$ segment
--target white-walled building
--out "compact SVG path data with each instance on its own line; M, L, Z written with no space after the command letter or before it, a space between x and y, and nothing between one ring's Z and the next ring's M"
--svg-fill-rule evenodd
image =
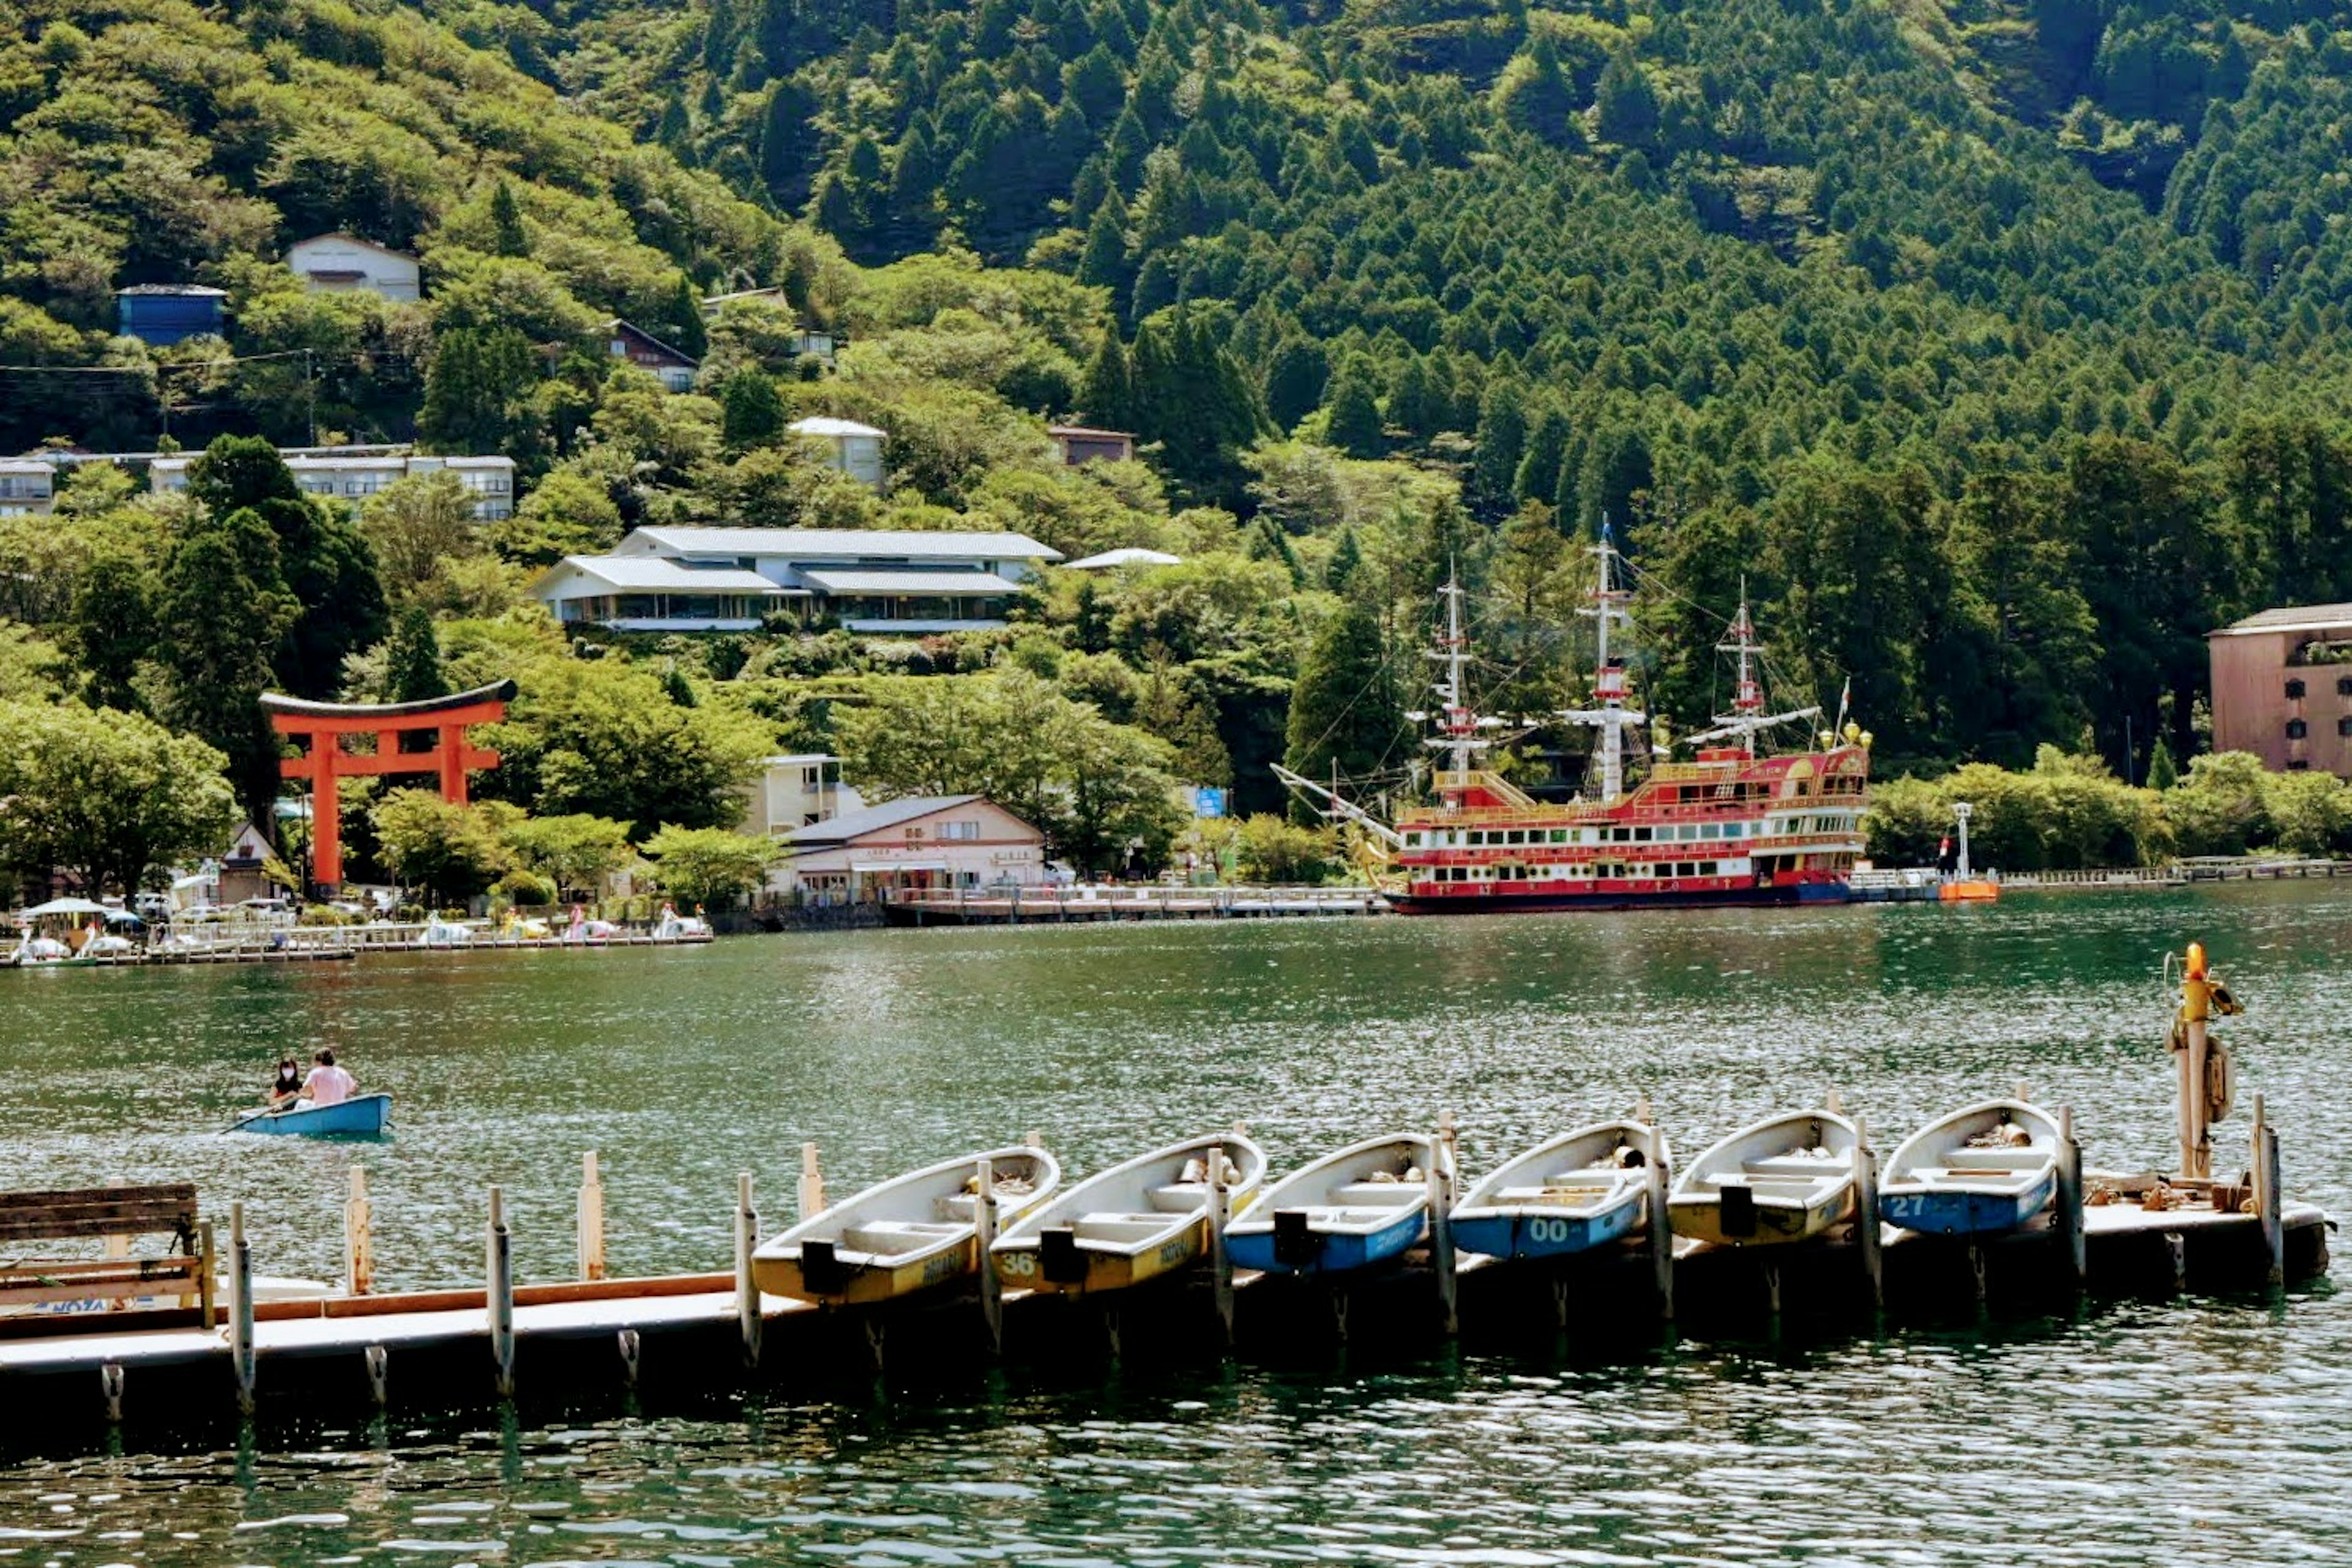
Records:
M770 892L822 903L861 901L902 891L1039 885L1047 879L1043 835L1037 828L981 796L907 797L845 812L783 835L788 858L770 875Z
M1060 553L1020 533L656 527L635 530L608 556L570 556L541 575L530 592L563 623L601 625L628 632L755 631L765 616L781 613L836 620L849 630L870 633L934 633L1001 626L1007 601L1042 565L1061 560Z
M514 501L515 463L505 457L425 456L394 452L377 455L329 457L289 455L282 457L299 487L307 494L340 500L353 505L403 478L440 471L454 473L472 499L472 513L477 521L495 521L511 516ZM185 490L189 468L201 454L158 457L149 467L150 489L158 494Z
M824 461L845 474L877 489L883 487L887 478L883 454L887 432L852 420L821 416L800 419L788 426L789 431L814 448Z
M667 390L673 392L691 391L698 371L699 360L626 321L616 318L607 321L608 351L612 357L627 362L656 377Z
M46 515L52 510L56 471L50 463L36 458L0 459L0 516Z
M839 759L825 753L780 755L764 759L748 794L746 812L740 830L749 834L780 836L843 814L862 809L865 803L858 790L841 782Z
M333 233L300 240L288 247L285 258L287 267L313 291L370 291L394 301L413 302L421 298L421 273L417 258L349 234Z

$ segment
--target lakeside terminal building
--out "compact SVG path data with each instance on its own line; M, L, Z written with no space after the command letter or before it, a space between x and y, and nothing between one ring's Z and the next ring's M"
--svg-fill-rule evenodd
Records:
M569 556L541 575L530 592L565 625L593 624L627 632L741 632L757 630L770 614L830 616L853 632L925 634L1001 626L1007 602L1044 564L1062 561L1062 553L1022 534L1006 532L655 527L635 529L607 556Z
M2352 603L2268 609L2209 634L2214 752L2240 751L2255 754L2272 771L2320 771L2352 779Z

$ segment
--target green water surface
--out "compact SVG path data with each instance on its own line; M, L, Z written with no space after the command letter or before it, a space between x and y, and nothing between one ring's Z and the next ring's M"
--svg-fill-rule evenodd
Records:
M524 1279L567 1276L581 1152L603 1157L615 1272L723 1268L737 1171L783 1216L803 1139L819 1141L834 1191L1035 1129L1077 1177L1153 1144L1245 1117L1280 1170L1337 1142L1456 1113L1472 1176L1518 1146L1649 1096L1680 1151L1834 1086L1887 1142L1960 1100L2014 1089L2074 1104L2094 1163L2163 1162L2170 1123L2161 954L2201 936L2250 1011L2230 1026L2244 1090L2266 1090L2295 1195L2352 1208L2352 888L2326 884L2014 900L1993 908L1897 907L1486 919L871 932L730 940L703 950L401 956L314 967L0 973L0 1187L194 1179L210 1210L244 1198L264 1272L327 1278L340 1271L339 1205L354 1163L369 1171L383 1286L461 1283L478 1274L484 1190L505 1186ZM1684 1342L1622 1365L1432 1352L1408 1363L1038 1381L1018 1372L965 1394L876 1389L869 1399L544 1429L328 1432L301 1454L187 1452L28 1460L0 1468L0 1564L215 1563L1925 1563L2164 1564L2352 1563L2352 1307L2326 1285L2275 1300L2115 1304L2073 1319L1789 1347ZM395 1137L376 1146L217 1136L281 1054L323 1043L397 1102Z

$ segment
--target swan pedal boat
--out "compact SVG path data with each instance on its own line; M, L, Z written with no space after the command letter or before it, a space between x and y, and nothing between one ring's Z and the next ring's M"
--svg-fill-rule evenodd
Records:
M1822 1235L1851 1216L1855 1206L1856 1159L1861 1136L1852 1121L1825 1109L1779 1115L1736 1132L1706 1151L1675 1180L1667 1203L1673 1234L1727 1247L1785 1244Z
M1578 1255L1640 1233L1648 1226L1648 1166L1672 1167L1665 1134L1640 1120L1622 1120L1587 1125L1520 1153L1492 1172L1466 1194L1449 1216L1455 1248L1501 1259L1538 1259Z
M327 1136L379 1136L390 1126L392 1100L388 1093L358 1095L330 1106L301 1104L281 1110L257 1110L241 1115L226 1131L252 1134Z
M1055 1157L1042 1148L1025 1145L976 1152L931 1165L869 1187L767 1240L753 1251L753 1280L760 1292L831 1306L872 1306L974 1278L982 1263L978 1249L977 1211L980 1166L989 1163L1000 1226L1049 1199L1060 1184L1061 1168ZM1004 1191L1007 1183L1025 1184L1025 1190Z
M1255 1197L1265 1177L1265 1156L1255 1142L1236 1131L1198 1137L1133 1159L1077 1184L1011 1225L993 1245L993 1263L1006 1287L1083 1296L1125 1289L1186 1268L1207 1255L1212 1190L1206 1173L1209 1159L1223 1158L1231 1168L1227 1187L1236 1215Z
M1366 1139L1313 1162L1268 1188L1253 1206L1248 1218L1233 1221L1226 1229L1226 1245L1235 1268L1275 1273L1334 1275L1353 1272L1398 1258L1424 1237L1428 1226L1430 1162L1435 1157L1435 1141L1426 1134L1402 1133Z
M1879 1193L1879 1217L1902 1228L1930 1235L1982 1236L2010 1233L2042 1213L2055 1194L2061 1131L2054 1118L2024 1101L2002 1099L1969 1107L1935 1121L1906 1139L1891 1155Z

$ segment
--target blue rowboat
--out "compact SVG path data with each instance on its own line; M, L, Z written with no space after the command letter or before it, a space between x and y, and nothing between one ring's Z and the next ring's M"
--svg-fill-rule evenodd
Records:
M332 1106L305 1106L277 1111L257 1111L240 1117L226 1131L258 1134L300 1136L378 1136L389 1130L392 1100L387 1092L357 1096Z
M1466 1194L1451 1215L1452 1235L1456 1249L1503 1259L1557 1258L1589 1251L1637 1233L1652 1219L1647 1213L1648 1165L1668 1166L1668 1147L1663 1132L1641 1121L1626 1120L1588 1125L1522 1152L1491 1173Z
M1234 1221L1226 1230L1227 1249L1236 1268L1269 1272L1330 1276L1355 1272L1397 1258L1421 1240L1427 1229L1429 1187L1427 1173L1434 1142L1424 1134L1385 1135L1350 1145L1305 1166L1268 1190L1245 1218Z
M1984 1237L2011 1232L2040 1214L2054 1195L2061 1131L2053 1117L2021 1100L1995 1100L1965 1109L1936 1121L1906 1140L1890 1157L1879 1194L1880 1218L1903 1228L1929 1235Z

